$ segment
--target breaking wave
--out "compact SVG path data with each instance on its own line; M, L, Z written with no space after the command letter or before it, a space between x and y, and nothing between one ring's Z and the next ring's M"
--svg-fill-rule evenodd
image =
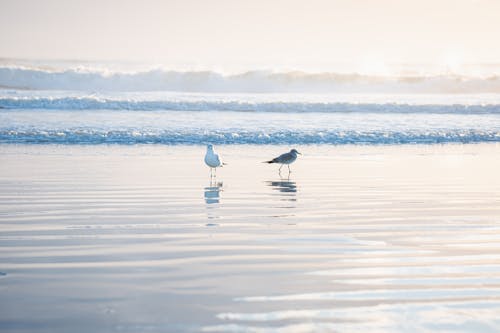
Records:
M320 73L311 73L299 71L282 72L266 71L249 71L238 74L226 75L212 71L179 71L159 69L132 72L74 68L60 69L50 69L0 65L0 87L18 89L43 90L111 91L165 91L188 92L237 92L260 93L283 93L287 92L300 93L458 93L500 93L500 77L495 74L483 77L476 77L454 74L414 75L391 76L324 72Z
M140 100L119 98L115 99L97 97L67 96L65 97L0 97L0 109L35 109L58 110L125 110L148 111L154 110L185 111L233 111L256 112L363 112L390 113L442 113L465 114L500 114L500 104L430 104L386 103L321 102L301 101L250 101L242 99L226 100L197 99L187 100L172 99L152 100Z

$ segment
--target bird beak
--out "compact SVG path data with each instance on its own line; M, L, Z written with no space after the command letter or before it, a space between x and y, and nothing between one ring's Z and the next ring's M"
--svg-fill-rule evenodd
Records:
M303 154L299 152L298 152L297 153L301 155Z

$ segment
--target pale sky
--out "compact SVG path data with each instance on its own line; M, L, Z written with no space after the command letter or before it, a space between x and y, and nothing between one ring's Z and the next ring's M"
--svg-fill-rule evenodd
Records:
M9 58L102 60L118 60L152 62L173 66L188 64L217 68L228 66L266 67L306 67L327 69L337 64L427 63L452 65L463 63L500 63L500 1L494 0L286 0L254 0L248 1L226 0L163 0L0 0L0 57Z

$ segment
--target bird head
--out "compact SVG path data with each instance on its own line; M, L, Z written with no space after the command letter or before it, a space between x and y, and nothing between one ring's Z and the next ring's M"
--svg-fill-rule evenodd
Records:
M207 146L207 150L213 150L213 145L212 144L208 144Z
M303 155L295 149L293 149L292 148L291 153L298 154L300 154Z

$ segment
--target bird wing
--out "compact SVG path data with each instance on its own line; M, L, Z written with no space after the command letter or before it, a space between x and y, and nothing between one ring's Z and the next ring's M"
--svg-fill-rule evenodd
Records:
M288 153L284 153L274 159L276 163L285 163L289 161L293 158L292 154Z
M221 162L218 154L214 154L214 158L216 162L217 165L220 166L222 165L222 162Z

